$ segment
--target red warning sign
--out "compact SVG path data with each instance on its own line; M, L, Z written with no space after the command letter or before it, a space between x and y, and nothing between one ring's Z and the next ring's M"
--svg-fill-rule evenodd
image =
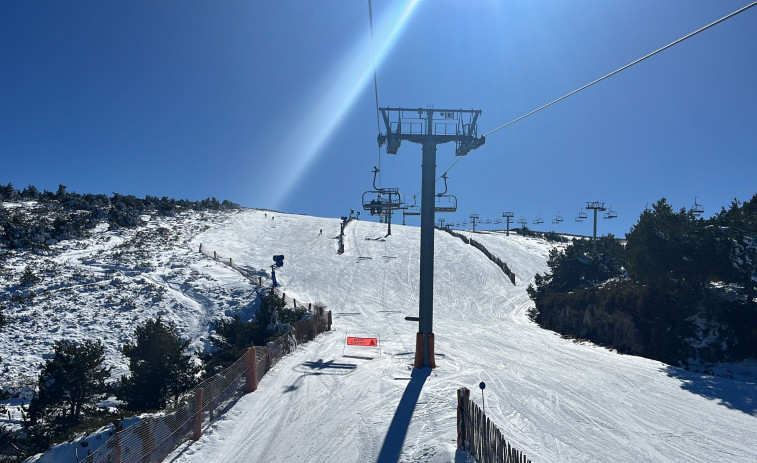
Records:
M347 345L360 346L377 347L377 338L352 337L347 337Z

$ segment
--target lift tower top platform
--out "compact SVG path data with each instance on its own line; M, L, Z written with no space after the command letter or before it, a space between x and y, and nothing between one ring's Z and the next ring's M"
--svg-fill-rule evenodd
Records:
M433 350L434 338L432 326L433 318L433 285L436 163L436 145L454 141L456 145L455 155L462 156L484 144L486 138L477 134L477 120L482 110L384 107L379 109L385 125L386 132L378 134L377 140L380 147L386 144L386 153L396 154L403 140L422 144L421 238L420 265L419 318L419 329L416 340L415 368L435 367Z
M456 142L456 156L462 156L467 155L469 151L477 148L485 143L485 137L477 135L477 120L482 110L418 108L387 108L379 108L386 127L386 133L378 135L379 148L385 144L387 154L396 154L403 140L421 144L427 143L430 136L434 138L434 145L450 142Z

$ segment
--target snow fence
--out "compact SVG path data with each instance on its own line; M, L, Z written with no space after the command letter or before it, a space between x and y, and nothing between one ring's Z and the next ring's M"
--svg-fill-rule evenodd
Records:
M466 450L481 463L532 463L529 459L520 451L510 445L499 430L470 398L470 391L466 388L461 388L457 391L458 401L457 415L458 449Z
M467 244L469 244L480 250L488 258L498 266L508 277L514 286L516 284L515 280L516 276L514 272L499 258L495 256L482 244L471 238L466 237L466 236L455 232L447 228L440 228L453 236L460 238Z
M311 319L299 322L293 330L262 347L253 347L246 350L244 355L229 367L199 384L191 391L183 395L159 415L144 417L136 424L124 429L117 424L115 435L82 461L88 463L143 463L160 462L183 443L191 439L196 440L200 438L203 430L216 418L230 408L238 398L257 389L257 383L281 358L294 350L300 339L305 340L330 329L331 311L318 310Z

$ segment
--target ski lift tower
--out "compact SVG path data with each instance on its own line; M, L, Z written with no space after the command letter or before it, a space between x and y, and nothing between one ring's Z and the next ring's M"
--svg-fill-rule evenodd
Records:
M502 213L502 218L503 216L506 220L506 236L509 236L509 230L511 222L511 221L514 217L514 213L509 211Z
M597 211L604 211L606 210L604 202L596 201L591 202L587 202L586 209L594 210L594 215L593 238L593 244L596 248L597 224Z
M472 225L472 231L475 232L476 228L476 223L479 222L480 222L480 218L478 214L477 213L469 214L470 222Z
M422 144L421 237L420 264L419 315L419 329L416 340L415 368L435 367L433 324L433 287L436 157L437 145L454 141L456 145L455 155L462 156L485 144L485 137L477 135L477 120L482 110L456 110L425 108L399 108L385 107L380 109L387 133L379 133L377 139L380 148L386 143L386 153L396 155L402 140Z

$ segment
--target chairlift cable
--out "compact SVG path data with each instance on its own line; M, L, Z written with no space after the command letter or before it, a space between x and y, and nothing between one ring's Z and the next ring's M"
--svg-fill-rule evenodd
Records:
M715 21L648 54L626 65L563 96L509 122L498 127L482 135L487 136L506 127L515 123L581 91L638 63L694 36L756 5L757 5L757 0Z
M577 93L640 62L669 48L724 21L757 5L757 0L723 17L660 48L612 72L550 102L490 131L482 135L485 137L513 124ZM461 160L466 156L460 156L443 172L446 174Z
M377 79L377 74L375 56L375 46L374 33L372 9L372 0L368 0L370 29L371 33L371 41L372 61L373 67L374 87L376 111L377 129L377 133L381 133L380 116ZM379 145L378 150L378 168L381 169L381 148ZM381 177L379 177L379 183L381 186Z

